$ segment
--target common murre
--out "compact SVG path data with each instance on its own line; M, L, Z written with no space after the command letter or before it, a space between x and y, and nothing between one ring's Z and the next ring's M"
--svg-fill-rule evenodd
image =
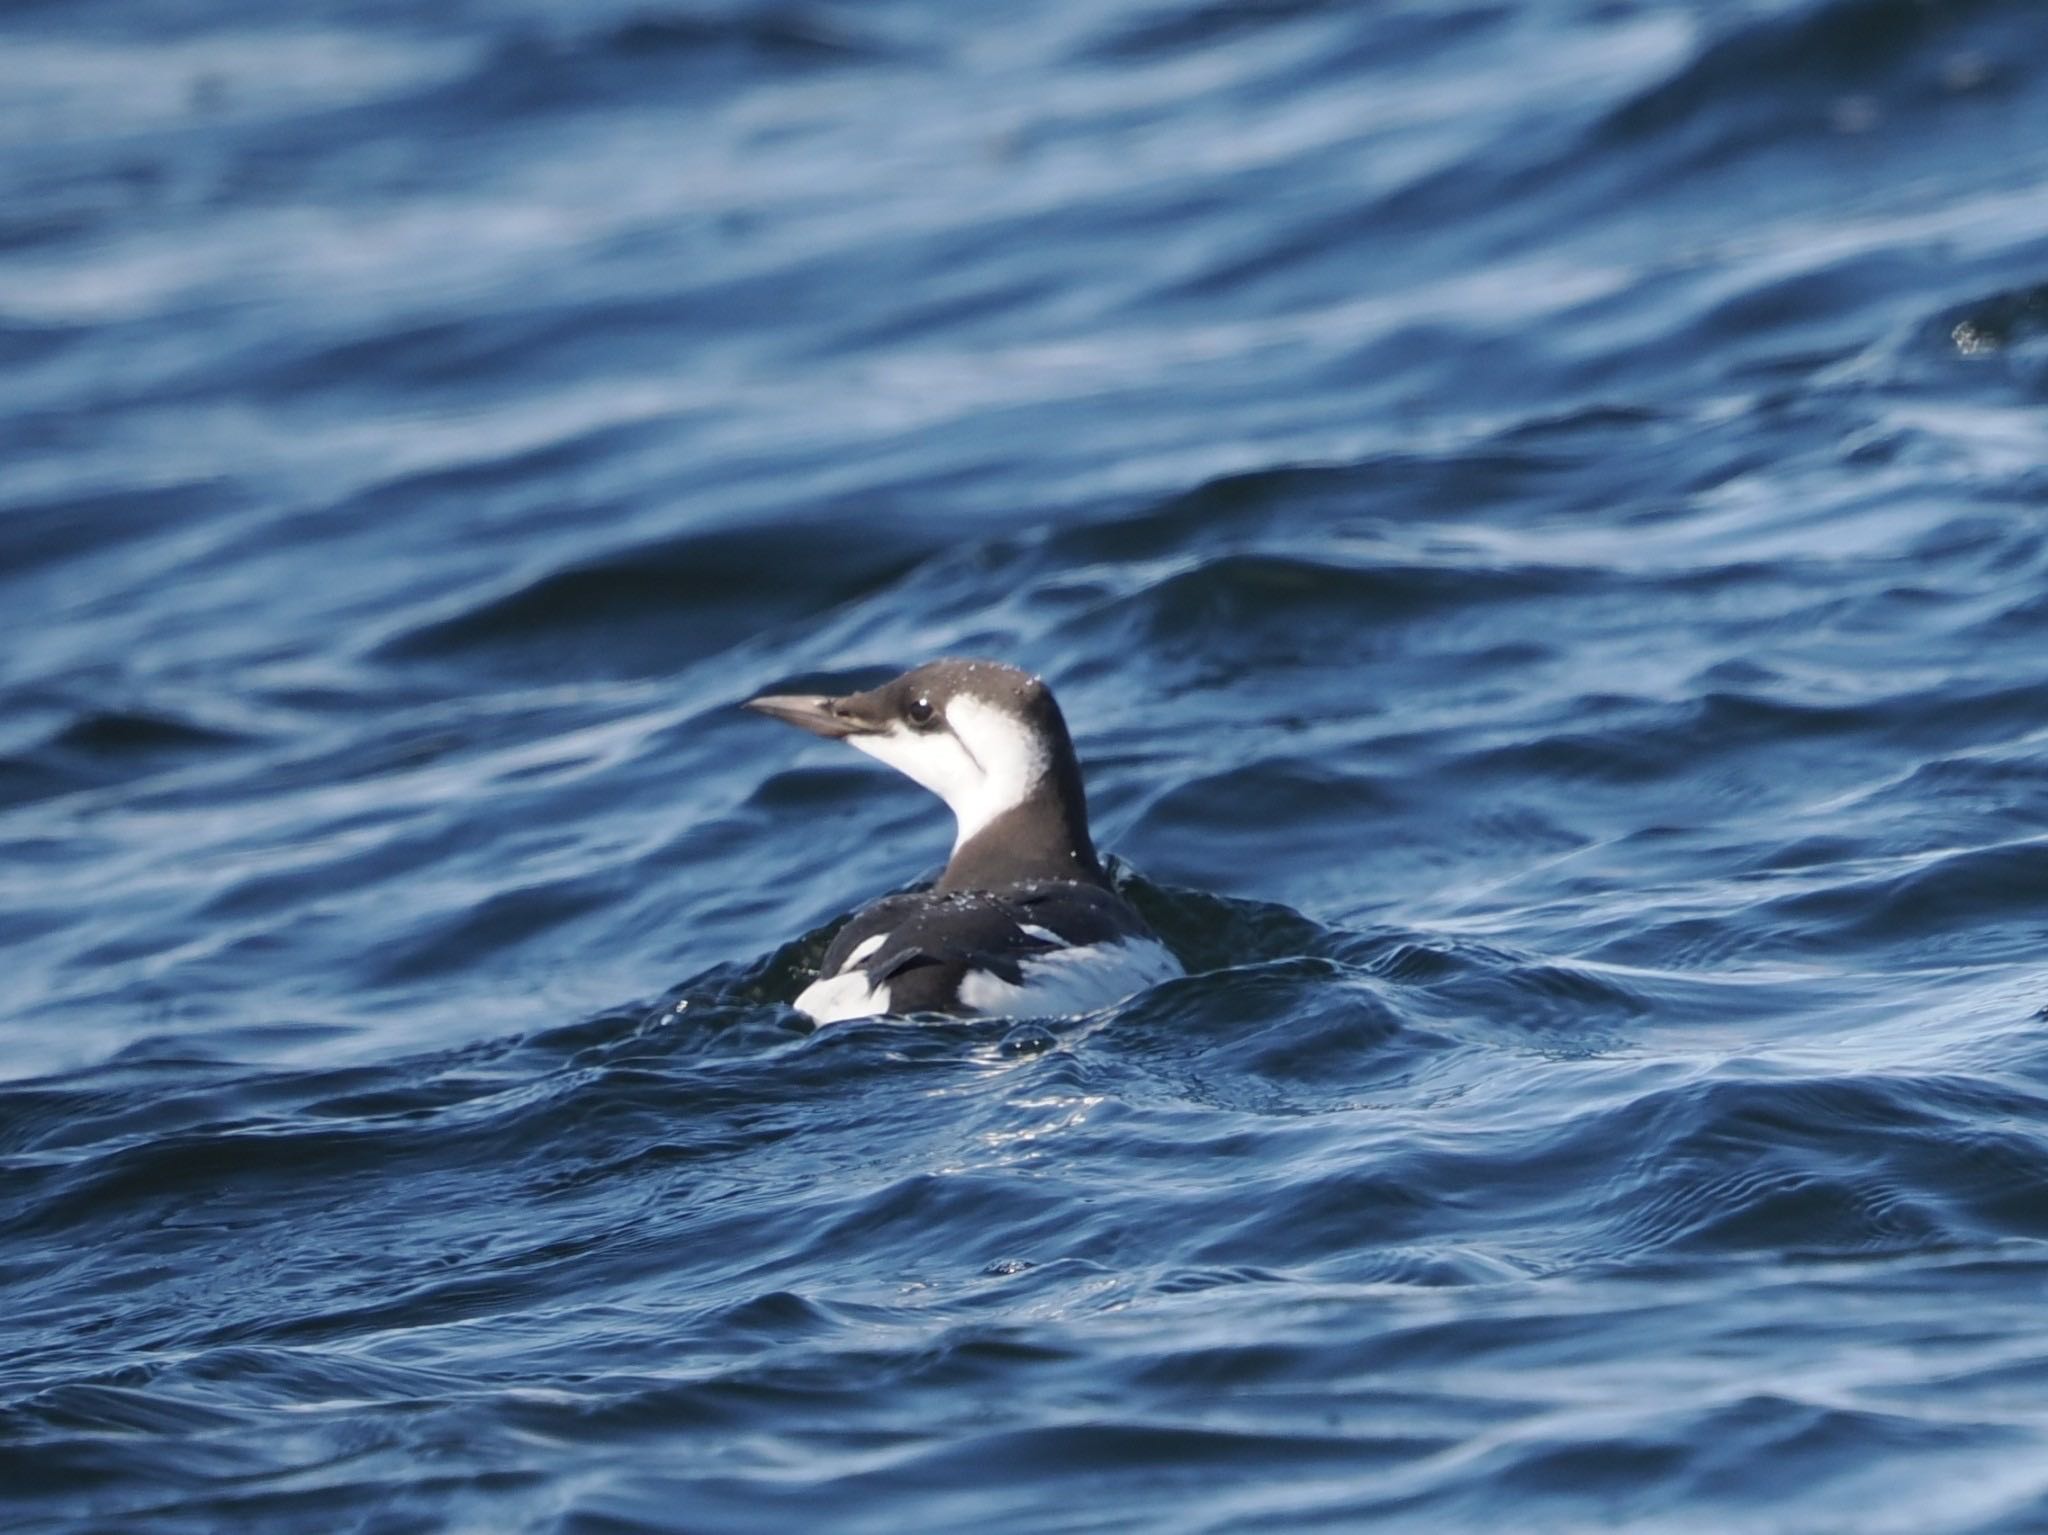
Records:
M820 1023L891 1013L935 1012L992 1016L1051 1016L1109 1005L1183 971L1177 959L1110 885L1090 838L1081 771L1063 715L1046 683L1014 667L989 661L937 660L874 689L842 696L765 695L748 701L746 707L850 745L886 763L941 797L957 816L957 835L950 861L933 889L881 898L858 913L836 936L822 960L819 977L795 999L795 1007Z

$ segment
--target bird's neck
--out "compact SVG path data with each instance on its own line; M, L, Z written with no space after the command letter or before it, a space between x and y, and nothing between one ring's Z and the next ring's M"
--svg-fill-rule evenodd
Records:
M992 889L1015 883L1046 880L1071 881L1107 886L1108 881L1092 844L1077 769L1067 766L1064 773L1056 772L1039 781L1021 801L993 817L958 843L936 887L940 891Z

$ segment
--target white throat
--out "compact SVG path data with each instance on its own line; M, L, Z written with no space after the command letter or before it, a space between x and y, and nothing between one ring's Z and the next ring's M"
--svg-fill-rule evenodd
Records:
M1014 716L968 695L952 699L945 707L946 728L920 733L899 725L884 733L848 736L847 743L897 769L944 800L956 816L956 851L998 817L1025 801L1043 779L1050 765L1044 743Z

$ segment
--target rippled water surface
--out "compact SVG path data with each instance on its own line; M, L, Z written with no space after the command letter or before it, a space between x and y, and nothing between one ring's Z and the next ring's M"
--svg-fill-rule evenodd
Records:
M1004 4L24 0L0 37L0 1525L46 1530L2044 1531L2048 1510L2048 13L2032 0L1073 0ZM1192 973L1106 1014L1027 1025L877 1021L806 1032L786 1006L841 916L935 870L951 832L936 802L867 762L734 709L763 688L863 683L944 652L1010 658L1055 683L1085 753L1099 838Z

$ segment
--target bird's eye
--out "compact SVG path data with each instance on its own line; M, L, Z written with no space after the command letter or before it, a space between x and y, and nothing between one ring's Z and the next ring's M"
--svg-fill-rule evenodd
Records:
M912 700L906 708L905 713L907 719L914 728L921 730L930 729L936 718L936 710L928 698L921 696Z

